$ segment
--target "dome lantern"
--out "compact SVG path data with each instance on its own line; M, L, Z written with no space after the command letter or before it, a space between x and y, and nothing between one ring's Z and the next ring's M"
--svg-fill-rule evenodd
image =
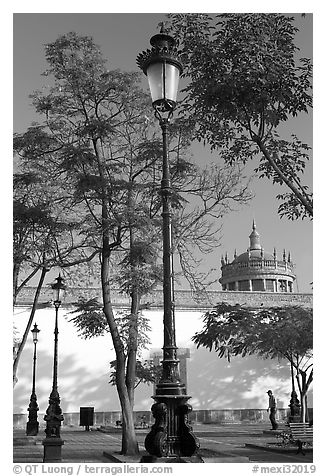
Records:
M259 233L256 230L256 225L254 219L253 221L252 232L249 237L250 239L250 250L261 250L260 237Z

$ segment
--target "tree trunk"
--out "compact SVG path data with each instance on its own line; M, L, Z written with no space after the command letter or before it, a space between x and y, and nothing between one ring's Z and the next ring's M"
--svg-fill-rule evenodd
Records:
M304 398L304 393L303 389L304 385L305 374L304 374L298 370L298 372L296 375L296 376L298 387L300 393L300 397L301 411L300 416L301 422L304 422L305 420L305 416L306 412ZM301 376L301 380L300 382L300 378Z
M131 307L129 331L128 342L128 350L126 372L126 384L130 402L132 410L134 406L135 377L136 373L137 352L138 344L138 317L140 301L140 296L137 289L138 283L132 283L131 300ZM135 208L132 177L130 177L130 185L128 191L129 230L130 262L131 271L133 276L135 275L134 271L135 271L138 263L138 259L135 248L135 237L133 221L134 220Z
M261 140L257 136L254 140L263 154L266 159L276 173L281 179L288 187L298 199L312 218L313 215L313 206L309 199L301 193L297 187L287 177L278 166L269 153Z
M139 294L135 290L131 296L131 312L130 319L129 336L128 351L126 371L126 383L130 402L132 409L134 406L134 392L135 386L136 364L137 358L138 336L138 316L140 300Z
M20 263L16 263L14 260L13 273L13 305L17 304L16 303L17 294L18 284L18 279L20 268Z
M306 410L306 414L305 418L306 417L305 421L309 423L310 419L309 415L308 400L307 395L305 395L305 404Z
M305 422L306 420L306 401L303 395L302 394L300 395L301 399L301 422Z
M307 374L305 371L299 370L299 375L295 376L297 377L298 385L300 392L301 414L301 421L304 422L308 422L309 420L308 404L307 395L309 388L313 378L313 375L312 370L307 380ZM300 375L301 377L301 383L300 380Z
M122 358L121 352L119 352L119 357L117 353L116 381L116 384L120 401L122 413L122 441L121 454L126 455L135 455L139 454L139 450L134 426L133 409L130 403L129 396L125 380L125 362L124 353Z
M29 319L21 342L18 349L13 365L13 385L15 386L18 380L17 377L17 371L20 358L28 337L34 317L36 310L40 293L42 288L46 273L50 270L43 265L41 274L37 288L35 293L34 298L33 304Z
M133 411L129 397L126 383L125 364L125 356L124 349L114 317L110 295L109 272L109 262L110 252L108 242L104 236L103 242L102 263L101 273L103 300L104 306L103 310L110 329L112 339L115 350L117 363L116 368L116 384L122 412L122 444L121 453L125 455L135 455L139 454L139 450L134 426Z

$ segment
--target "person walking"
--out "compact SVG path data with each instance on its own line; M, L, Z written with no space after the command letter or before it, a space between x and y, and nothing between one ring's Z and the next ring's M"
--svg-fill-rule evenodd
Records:
M275 418L276 416L276 401L274 396L272 392L272 390L268 390L267 393L269 397L269 406L267 410L268 413L269 411L269 418L271 422L272 428L272 430L277 430L278 426L278 425Z

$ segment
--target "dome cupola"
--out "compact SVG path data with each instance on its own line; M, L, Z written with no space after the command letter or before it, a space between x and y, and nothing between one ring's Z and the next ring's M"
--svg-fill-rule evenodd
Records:
M221 263L222 276L219 280L224 291L249 291L254 292L258 291L267 292L293 292L293 283L296 278L293 271L294 267L292 262L290 252L286 261L285 249L282 258L278 261L275 247L272 254L265 251L260 242L260 235L257 230L255 220L253 220L251 235L249 235L250 245L246 252L239 255L235 252L233 262L229 261L225 253L225 258Z

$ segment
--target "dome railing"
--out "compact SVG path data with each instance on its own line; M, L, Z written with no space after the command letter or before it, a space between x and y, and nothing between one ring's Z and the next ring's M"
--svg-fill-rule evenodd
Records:
M271 270L273 269L276 270L288 271L292 272L294 267L292 262L288 262L273 260L267 260L261 259L263 260L252 260L243 262L231 263L226 264L221 267L223 276L235 273L237 270L250 268L253 269L263 269L263 268Z

